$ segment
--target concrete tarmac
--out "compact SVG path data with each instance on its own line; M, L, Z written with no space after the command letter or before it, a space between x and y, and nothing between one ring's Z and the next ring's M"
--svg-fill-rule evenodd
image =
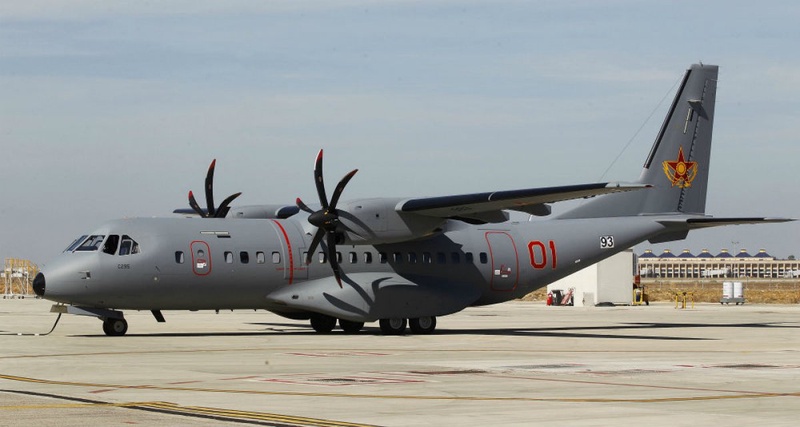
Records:
M248 424L285 426L538 425L604 426L611 425L648 425L796 426L800 417L800 306L699 304L693 309L675 309L673 304L603 308L545 307L542 303L516 302L471 309L440 319L434 335L381 336L375 323L358 335L314 333L306 323L286 320L264 311L208 312L164 312L168 323L158 324L149 312L126 312L129 328L125 337L105 337L98 319L64 314L52 335L34 335L48 332L56 318L46 300L0 300L0 426L48 425L71 426L147 425L198 426Z

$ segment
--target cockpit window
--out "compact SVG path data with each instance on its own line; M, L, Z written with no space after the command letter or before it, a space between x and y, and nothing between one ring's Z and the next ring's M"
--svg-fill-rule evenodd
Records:
M79 246L74 251L94 251L98 250L105 237L104 235L91 235Z
M131 238L127 235L123 235L122 240L120 245L119 254L121 256L125 256L139 253L140 251L138 243Z
M108 238L103 246L103 252L112 255L116 254L117 247L119 243L119 235L109 235Z
M82 235L82 236L73 241L64 251L65 252L71 252L77 248L88 236L89 235Z

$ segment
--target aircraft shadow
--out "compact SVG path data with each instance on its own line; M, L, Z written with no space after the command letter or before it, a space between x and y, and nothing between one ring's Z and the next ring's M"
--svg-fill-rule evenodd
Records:
M624 331L649 331L679 329L694 329L717 328L800 329L800 324L766 323L705 324L699 323L630 323L611 325L565 327L555 328L497 328L475 329L455 329L437 328L433 335L454 335L544 337L588 339L608 339L674 341L700 341L717 340L717 338L687 336L686 330L680 335L674 333L662 335L628 334L618 333ZM301 323L248 323L248 325L267 327L263 330L227 332L175 332L136 334L127 334L126 337L248 337L286 335L291 336L318 335L311 328ZM382 335L378 326L365 326L360 333L347 335ZM77 337L98 338L106 338L105 335L94 334L90 335L73 335ZM327 335L345 335L343 331L337 329ZM404 336L415 336L408 331Z

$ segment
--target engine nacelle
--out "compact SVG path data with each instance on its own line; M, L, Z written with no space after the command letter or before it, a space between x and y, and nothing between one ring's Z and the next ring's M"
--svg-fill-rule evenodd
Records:
M239 219L285 219L290 217L299 212L299 208L294 205L285 205L271 204L269 205L252 205L235 207L231 209L227 216L228 218Z
M339 213L340 229L345 240L341 243L356 245L371 245L392 243L417 239L430 236L439 232L447 219L436 217L397 211L397 207L401 205L407 199L401 198L377 198L373 199L361 199L341 203L336 207Z

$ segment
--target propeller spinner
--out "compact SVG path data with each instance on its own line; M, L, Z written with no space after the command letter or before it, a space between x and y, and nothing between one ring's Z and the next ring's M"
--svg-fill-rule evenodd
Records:
M222 218L226 216L230 209L230 203L243 193L240 192L233 194L223 200L219 207L215 207L213 197L213 181L216 159L214 159L211 163L208 170L205 182L205 193L207 208L205 211L199 206L191 190L188 194L189 203L193 210L198 213L201 217L208 218Z
M296 201L297 206L302 210L309 213L308 222L318 228L313 238L306 257L306 264L311 264L313 254L324 236L326 238L327 256L337 282L341 289L341 272L336 253L336 232L340 223L339 216L336 206L345 187L359 169L354 169L343 177L336 186L332 198L328 201L325 190L323 175L323 150L321 149L318 154L315 162L314 173L315 183L321 207L320 211L313 211L298 197Z

